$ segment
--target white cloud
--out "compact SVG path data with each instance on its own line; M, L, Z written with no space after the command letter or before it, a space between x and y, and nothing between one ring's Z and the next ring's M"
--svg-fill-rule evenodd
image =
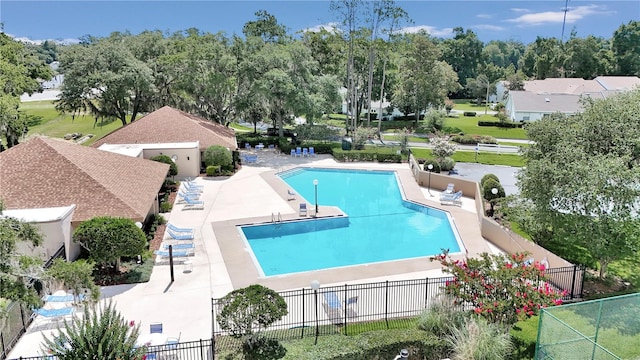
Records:
M17 37L11 34L7 34L8 36L12 38L16 41L29 44L40 45L44 43L45 41L49 41L54 42L58 44L65 45L76 44L80 43L80 40L78 39L73 38L69 39L50 39L42 40L38 39L34 40L27 37Z
M494 16L491 14L477 14L476 16L477 18L488 19L492 18Z
M540 25L548 23L563 23L565 15L564 11L560 10L558 11L552 11L527 14L506 21L516 23L520 26L535 25ZM566 14L566 23L574 23L588 16L595 15L609 14L614 13L603 6L597 5L588 5L584 6L580 6L569 9Z
M523 12L530 12L530 10L525 8L511 8L510 10L514 12L522 13Z
M406 27L399 30L400 33L417 33L422 31L426 32L432 36L437 37L447 37L453 35L453 28L445 28L439 29L432 26L423 25L416 26Z
M330 22L325 24L321 24L311 27L300 30L304 33L307 32L319 32L323 29L330 32L340 32L339 25L337 22Z
M500 26L488 24L481 24L477 25L473 25L472 28L483 30L496 31L503 31L507 29L505 28Z

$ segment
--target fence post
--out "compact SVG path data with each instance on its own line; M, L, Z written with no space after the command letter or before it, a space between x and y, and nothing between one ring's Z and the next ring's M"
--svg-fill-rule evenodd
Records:
M216 330L215 322L216 323L215 317L216 305L216 300L212 298L211 300L212 316L212 338L216 337L215 336Z
M343 313L344 321L344 334L348 336L347 331L347 314L346 303L345 306ZM346 283L344 286L344 292L343 299L347 300L347 294L348 286Z
M574 298L574 294L575 286L576 275L577 265L574 265L573 267L573 271L571 287L571 300L575 299Z
M199 346L201 354L201 359L205 359L204 352L203 353L203 348L202 339L200 339L199 342L200 342L200 346Z
M429 286L429 277L425 278L425 299L424 308L426 309L428 304Z
M301 339L304 338L305 321L305 306L306 300L305 293L305 289L303 286L302 291L302 320L301 335Z
M2 332L0 332L0 344L2 347L2 353L0 354L4 355L2 357L3 359L8 355L5 346L4 340L4 336Z
M388 307L389 299L388 292L389 282L387 279L385 282L385 321L387 328L389 328L388 319Z

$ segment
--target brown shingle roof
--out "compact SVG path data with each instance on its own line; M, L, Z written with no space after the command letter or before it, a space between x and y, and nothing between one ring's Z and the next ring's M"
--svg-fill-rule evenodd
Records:
M237 144L234 130L224 126L170 107L166 106L112 132L96 142L91 146L98 147L103 144L147 144L193 142L199 141L201 151L213 145L220 145L235 151Z
M0 153L0 196L7 209L39 208L77 205L72 222L80 222L99 216L113 216L130 218L139 221L144 220L153 203L169 169L167 164L116 154L72 143L62 140L43 137L34 137L26 142Z

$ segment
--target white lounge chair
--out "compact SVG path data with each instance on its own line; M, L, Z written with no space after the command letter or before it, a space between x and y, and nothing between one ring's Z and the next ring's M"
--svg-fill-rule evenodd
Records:
M200 200L195 200L188 198L184 198L185 204L182 210L189 210L204 209L204 202Z
M295 200L296 198L296 193L289 189L288 188L287 193L288 197L287 198L288 201Z
M459 191L455 193L445 193L441 194L440 199L441 206L442 205L452 205L461 206L462 204L462 195L463 195L462 191Z
M449 183L447 186L447 187L443 192L443 193L448 194L454 193L454 185L453 183Z

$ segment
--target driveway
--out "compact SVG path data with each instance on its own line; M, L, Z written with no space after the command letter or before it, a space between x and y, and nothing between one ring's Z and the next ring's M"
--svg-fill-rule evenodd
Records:
M453 175L479 182L484 175L492 173L498 177L507 195L518 194L519 191L516 185L516 174L521 168L498 165L489 165L473 163L457 163L455 168L458 172L458 175Z

